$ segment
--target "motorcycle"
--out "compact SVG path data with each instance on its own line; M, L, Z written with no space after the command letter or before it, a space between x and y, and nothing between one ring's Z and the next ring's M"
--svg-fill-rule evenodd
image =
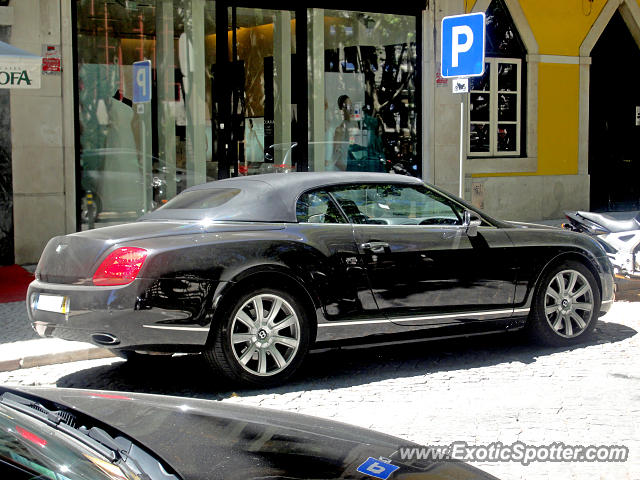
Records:
M563 228L587 234L594 237L604 248L614 268L614 276L619 279L640 279L640 213L631 219L620 220L610 216L591 212L578 211L564 212L569 223L561 224Z

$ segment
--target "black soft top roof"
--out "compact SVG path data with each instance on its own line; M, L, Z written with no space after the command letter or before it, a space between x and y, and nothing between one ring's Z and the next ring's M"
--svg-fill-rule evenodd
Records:
M219 207L207 209L181 209L161 208L144 216L139 220L200 220L206 218L212 220L278 222L296 222L296 201L303 192L317 188L344 184L363 183L390 183L416 185L424 184L420 179L402 175L380 173L336 172L295 172L283 174L267 174L225 179L199 185L189 188L185 192L222 189L237 189L241 192Z

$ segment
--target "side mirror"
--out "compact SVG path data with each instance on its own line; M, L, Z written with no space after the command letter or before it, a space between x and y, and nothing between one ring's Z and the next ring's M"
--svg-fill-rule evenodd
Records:
M482 221L481 217L476 213L465 209L464 216L464 221L462 226L466 228L466 233L469 237L473 237L477 236L478 232L478 227L481 225Z

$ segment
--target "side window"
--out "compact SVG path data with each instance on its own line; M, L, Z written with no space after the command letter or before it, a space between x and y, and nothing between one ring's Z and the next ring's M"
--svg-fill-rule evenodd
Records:
M463 212L461 208L453 204L436 192L432 191L425 187L389 184L376 184L374 185L356 185L336 188L331 192L349 218L352 223L363 224L402 225L462 225Z
M337 207L329 195L323 191L306 192L301 195L296 204L296 213L298 222L303 223L347 223Z

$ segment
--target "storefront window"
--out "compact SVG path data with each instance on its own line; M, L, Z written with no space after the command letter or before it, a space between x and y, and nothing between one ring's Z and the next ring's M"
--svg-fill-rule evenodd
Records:
M211 121L211 80L205 65L215 63L215 3L202 0L159 0L155 2L114 2L103 0L82 0L77 2L78 33L77 37L80 134L81 216L83 229L130 220L161 205L185 188L217 177L217 166L214 160ZM134 76L134 62L150 61L149 79L145 71ZM151 97L148 103L136 97L134 82L139 91L151 87Z
M237 132L237 141L232 142L232 165L237 164L237 175L244 175L290 171L295 170L294 152L296 144L293 139L297 110L297 100L298 90L292 88L292 71L296 62L295 15L293 11L241 8L229 8L229 24L235 32L235 40L231 38L231 50L236 49L232 83L234 87L232 110L233 131Z
M416 17L399 15L316 9L308 9L309 168L313 170L342 170L383 172L394 171L419 175L417 147L416 66Z
M212 0L157 0L122 2L107 0L76 0L77 23L80 192L79 197L82 229L130 221L168 202L187 187L231 176L302 170L355 170L420 174L417 137L416 44L416 16L312 9L300 20L298 10L251 8L219 3ZM297 32L307 30L307 58L300 57ZM300 111L309 119L304 125L298 121ZM224 28L222 37L215 34Z

